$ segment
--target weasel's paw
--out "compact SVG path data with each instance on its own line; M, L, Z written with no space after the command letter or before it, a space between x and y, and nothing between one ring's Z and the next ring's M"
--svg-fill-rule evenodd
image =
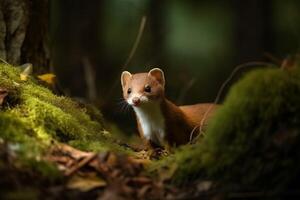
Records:
M154 148L156 149L152 149L151 153L149 150L150 155L150 159L160 159L160 158L168 156L170 154L169 151L163 148Z

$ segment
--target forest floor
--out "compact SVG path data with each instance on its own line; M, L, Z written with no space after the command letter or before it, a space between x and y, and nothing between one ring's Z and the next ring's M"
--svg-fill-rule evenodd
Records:
M122 199L211 199L215 200L232 199L299 199L299 182L300 106L299 102L300 92L300 71L298 67L283 69L277 67L255 70L246 76L233 87L217 114L210 123L206 136L194 144L184 145L171 153L161 149L151 150L138 150L106 130L101 112L93 106L53 93L48 83L49 75L43 76L44 81L28 74L28 68L24 69L0 63L0 199Z
M98 153L81 151L66 144L60 143L52 146L42 160L51 163L59 170L60 175L48 176L39 174L33 169L24 168L16 166L14 160L16 155L10 150L11 147L5 143L0 143L1 160L6 161L7 167L0 170L2 179L0 182L2 188L2 192L7 189L7 193L4 194L5 199L45 199L78 199L101 199L105 200L122 199L198 199L200 196L202 200L214 197L218 197L219 194L213 193L211 189L212 182L208 181L198 181L183 185L177 185L172 183L171 178L172 174L163 172L157 175L151 175L145 172L147 165L152 162L148 155L149 152L141 151L132 156L113 152L108 152Z

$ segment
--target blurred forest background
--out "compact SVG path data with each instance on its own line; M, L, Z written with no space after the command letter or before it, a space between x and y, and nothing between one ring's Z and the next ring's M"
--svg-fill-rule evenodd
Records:
M133 130L135 121L133 115L125 112L118 103L122 97L121 86L119 81L122 67L127 59L138 34L143 15L147 18L142 37L134 56L126 69L131 72L143 72L155 67L161 67L165 72L167 81L166 90L167 96L173 101L179 104L190 104L200 102L213 102L218 90L233 69L239 64L251 61L269 60L269 54L280 60L289 54L299 53L300 41L300 2L296 0L248 0L244 1L196 0L175 1L157 0L91 0L87 3L83 0L51 0L51 12L50 14L51 48L54 69L63 88L69 90L69 95L87 98L101 107L106 119L112 120L127 130ZM90 84L85 75L94 75L95 85ZM92 70L85 70L88 66ZM114 87L115 82L119 83Z
M169 99L179 104L190 104L200 102L212 102L222 84L236 66L249 61L265 61L278 62L288 55L298 53L300 44L300 2L296 0L246 0L242 1L194 0L177 1L155 0L51 0L32 0L32 5L41 5L32 9L40 12L33 12L31 20L33 24L41 23L45 29L37 29L36 32L48 31L49 55L48 63L52 72L58 76L58 81L63 91L69 96L76 97L95 104L103 111L105 118L116 123L124 130L131 133L134 129L134 120L132 112L122 111L120 103L122 96L120 81L120 75L138 34L143 16L147 18L141 39L135 53L126 70L134 73L146 71L154 67L161 67L165 72L167 81L166 92ZM43 61L37 64L29 59L24 59L20 62L31 62L35 65L44 65ZM42 20L41 15L49 15L48 22ZM34 41L38 39L34 34L30 34Z

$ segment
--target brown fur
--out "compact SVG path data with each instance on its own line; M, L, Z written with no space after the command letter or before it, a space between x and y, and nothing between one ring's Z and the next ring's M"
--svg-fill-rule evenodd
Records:
M210 106L213 106L212 111L208 113L207 118L204 122L204 126L206 125L209 118L213 112L216 107L215 105L206 103L207 104L198 104L186 106L181 106L179 107L167 100L164 101L166 102L162 104L162 109L166 120L166 124L167 139L169 144L174 145L179 145L188 143L193 132L193 139L199 133L199 129L201 121L204 116L206 111L208 110ZM202 128L205 129L205 127Z
M211 111L207 114L204 125L203 129L216 108L216 105L207 103L205 104L197 104L193 105L177 106L173 103L165 98L164 93L164 84L165 84L163 72L159 69L152 73L152 69L149 73L143 73L131 74L128 72L123 72L121 79L124 99L128 99L130 95L127 92L129 87L132 91L147 96L151 100L160 102L160 106L163 116L165 120L165 130L166 134L165 139L168 144L172 146L176 144L176 146L188 143L190 140L191 135L196 136L199 132L199 127L202 120L207 110L211 108ZM137 117L138 130L142 139L144 134L142 129L138 118ZM145 85L150 85L152 89L151 93L144 92ZM158 145L151 141L147 141L152 147L156 147Z

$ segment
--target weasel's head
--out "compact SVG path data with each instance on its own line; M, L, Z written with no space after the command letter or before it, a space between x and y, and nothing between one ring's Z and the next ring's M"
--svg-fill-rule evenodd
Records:
M123 91L123 96L127 103L133 106L139 107L153 102L159 102L164 96L164 91L165 81L164 74L162 70L158 68L154 68L147 73L142 73L132 74L128 71L124 71L121 76L121 83Z

